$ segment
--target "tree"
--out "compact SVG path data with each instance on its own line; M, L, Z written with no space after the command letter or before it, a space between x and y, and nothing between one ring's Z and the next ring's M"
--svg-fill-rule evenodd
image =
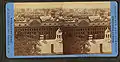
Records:
M73 41L71 46L71 50L73 54L76 54L85 53L89 52L89 48L86 46L90 46L89 45L88 41L84 39L84 40L78 37L74 37L72 41Z
M89 47L90 45L87 39L87 36L83 35L83 37L81 34L80 38L78 35L78 37L71 35L66 34L69 35L64 37L64 42L63 40L64 44L64 49L65 47L64 52L64 54L79 54L88 53L90 51ZM70 36L70 37L69 38L69 36Z
M34 55L38 55L37 51L38 53L38 48L37 50L36 46L38 42L38 40L31 40L33 39L26 35L23 35L21 38L18 34L15 38L15 42L14 47L15 45L14 49L15 55L20 56ZM22 33L21 32L21 34L22 34Z

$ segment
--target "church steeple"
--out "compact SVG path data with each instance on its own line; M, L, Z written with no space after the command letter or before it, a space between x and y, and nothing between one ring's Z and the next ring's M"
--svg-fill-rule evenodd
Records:
M62 41L62 32L60 28L56 31L56 40L58 41Z
M104 39L109 40L111 39L111 34L109 29L108 27L105 31L105 34Z

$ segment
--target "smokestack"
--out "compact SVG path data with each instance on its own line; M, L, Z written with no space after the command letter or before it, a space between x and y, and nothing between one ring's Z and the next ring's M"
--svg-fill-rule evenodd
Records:
M93 40L93 35L89 35L89 40L93 41L91 40Z
M44 35L40 35L40 40L44 40Z

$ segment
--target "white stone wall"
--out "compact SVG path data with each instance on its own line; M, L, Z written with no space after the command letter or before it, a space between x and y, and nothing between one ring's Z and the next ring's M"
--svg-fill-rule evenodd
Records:
M91 47L90 45L90 52L88 53L100 53L100 49L99 44L95 44L91 42L90 43Z
M90 47L90 52L88 53L100 53L100 44L102 44L102 52L105 53L111 53L112 52L112 48L111 43L110 41L106 41L105 39L95 39L95 41L94 39L95 43L90 42L90 39L89 42L91 46Z
M90 52L88 53L101 53L100 48L101 50L102 49L102 53L112 53L112 49L111 40L111 34L109 29L108 27L105 31L105 35L104 39L92 39L94 40L90 39L93 38L89 36L89 38L88 42L89 42L91 46L90 47ZM100 44L102 44L102 48L100 46ZM92 42L90 41L94 41L94 43Z
M63 43L62 43L62 31L59 29L56 32L56 38L55 39L48 39L48 40L44 40L44 35L40 35L40 38L41 40L38 42L39 45L35 46L42 51L39 52L40 54L62 54L63 53ZM53 50L52 50L51 44L53 44ZM54 51L52 52L52 51ZM53 52L55 52L53 53Z
M63 53L63 43L55 42L54 44L55 46L54 49L55 47L54 52L57 53Z
M112 52L112 48L111 41L108 42L104 41L103 44L103 52L106 53L111 53Z
M42 39L41 41L38 42L42 45L38 46L37 44L37 49L38 47L41 51L40 54L52 54L51 49L51 44L55 45L54 46L54 53L58 54L59 53L63 53L63 43L58 43L60 42L53 40L55 39L51 40L53 39L49 40L45 40L44 41L46 41L45 44Z

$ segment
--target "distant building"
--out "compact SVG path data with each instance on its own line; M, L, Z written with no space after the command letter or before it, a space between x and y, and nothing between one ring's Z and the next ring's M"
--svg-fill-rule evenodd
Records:
M102 18L98 15L99 16L89 16L89 19L92 21L96 20L94 19L98 19Z
M109 29L108 27L105 31L105 34L104 39L93 39L91 34L91 37L90 35L88 42L89 40L90 45L89 49L90 47L90 52L88 53L112 53L112 49L111 40L111 34Z
M35 39L37 40L39 39L39 35L48 35L47 39L48 38L49 39L54 39L55 37L54 31L55 32L58 28L62 28L60 29L64 32L63 33L65 32L69 34L71 34L75 36L78 36L84 34L87 36L89 35L93 35L93 38L99 39L103 39L104 37L104 33L103 33L108 26L110 29L110 25L109 21L102 21L99 19L98 19L93 22L92 22L88 19L79 19L78 21L74 22L51 22L53 21L49 22L42 22L41 19L30 19L29 21L23 22L15 22L15 33L18 32L16 33L20 33L20 32L23 33L24 36L26 36L26 35L30 37L31 39L33 34L35 35ZM16 34L14 34L16 35L18 34ZM21 35L23 34L19 34ZM46 36L44 37L46 38Z
M59 28L56 32L56 38L54 39L46 39L45 40L44 35L40 35L40 40L37 46L36 46L39 50L39 52L37 53L42 54L63 54L63 45L62 40L63 42L62 36L62 32Z
M61 18L60 17L59 22L57 18L56 21L51 21L51 19L54 19L48 16L46 17L42 16L44 17L40 16L42 17L31 17L30 20L26 20L25 22L16 22L20 20L19 19L15 22L14 26L15 28L14 30L16 39L20 37L28 37L25 39L36 40L40 40L42 43L42 39L41 41L40 38L41 36L39 35L44 35L44 39L43 44L44 46L47 44L44 44L44 40L45 42L48 41L46 42L50 41L48 42L53 42L57 43L55 42L59 39L55 40L57 37L55 32L60 28L60 29L62 32L62 34L63 44L68 45L63 47L65 52L66 50L68 54L69 53L72 52L72 49L70 48L72 44L69 44L72 42L66 41L66 38L70 36L79 37L81 41L85 39L88 40L89 40L89 35L92 35L93 37L93 39L104 39L105 37L105 33L104 33L108 26L109 29L110 27L110 21L111 20L105 19L109 21L101 21L101 19L96 19L92 21L93 20L91 20L87 17L82 16L77 19L75 19L75 21L74 20L72 17L70 20L68 19L65 20L64 18L65 21L61 21L60 19L64 20ZM52 46L51 48L53 48L52 50L53 51L53 49L55 49L53 46L56 46L52 44L51 46ZM80 44L75 45L77 44L74 44L74 47L78 46ZM46 50L42 49L41 53L43 51L47 51ZM67 22L69 21L74 21L74 22ZM49 51L50 54L51 51L51 49ZM47 21L44 20L48 19L47 20ZM61 40L60 37L59 40ZM57 44L59 44L58 41ZM42 48L44 48L44 47L40 47ZM77 41L76 43L78 43ZM47 53L48 53L48 52L45 52Z

